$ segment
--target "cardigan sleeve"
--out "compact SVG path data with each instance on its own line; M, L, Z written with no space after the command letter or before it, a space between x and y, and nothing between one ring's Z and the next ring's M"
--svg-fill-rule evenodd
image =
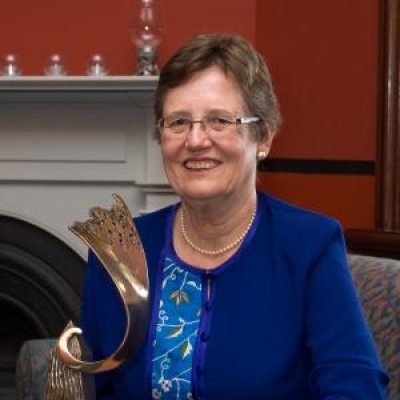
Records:
M344 242L341 228L337 224L327 244L318 257L309 272L306 290L306 342L311 354L312 368L309 377L309 385L313 398L321 400L373 400L386 399L386 386L388 379L382 370L373 341L360 307L348 265L346 255Z
M93 360L103 359L105 357L101 347L98 333L99 329L97 297L97 292L99 288L97 284L100 275L104 273L97 257L90 251L86 268L81 311L81 325L83 332L84 338L91 351ZM110 373L107 372L94 375L97 400L111 400L115 398Z

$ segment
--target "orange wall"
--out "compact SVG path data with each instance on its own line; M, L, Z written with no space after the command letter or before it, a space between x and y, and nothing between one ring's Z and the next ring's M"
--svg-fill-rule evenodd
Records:
M138 13L139 0L120 0L116 1L102 0L72 0L64 2L52 0L16 0L3 2L0 15L0 54L15 53L19 54L24 74L31 75L41 75L50 53L60 53L64 55L66 66L70 74L85 74L89 56L97 52L105 55L108 68L113 75L130 74L134 71L136 50L130 39L131 30L136 26L135 17ZM161 13L163 24L162 42L160 48L160 60L161 64L180 45L195 33L211 31L235 31L255 42L255 19L256 1L228 0L206 0L198 1L176 0L154 0Z
M277 140L274 155L282 157L360 160L375 160L375 143L377 99L379 0L340 0L332 1L310 0L297 2L291 1L259 0L257 4L256 25L257 46L265 55L268 60L280 99L284 118L284 125Z
M256 45L268 60L282 109L284 124L275 141L272 157L298 159L374 161L376 156L379 16L379 0L339 0L333 1L309 0L304 2L261 0L257 3L256 24ZM260 182L261 188L295 203L324 212L338 218L346 227L373 228L375 212L375 177L354 175L315 175L275 173L261 173Z
M331 216L339 220L345 228L352 228L369 229L373 227L374 223L375 191L375 179L368 176L312 174L296 173L259 173L258 183L259 189L266 191L280 198L305 208L315 210Z

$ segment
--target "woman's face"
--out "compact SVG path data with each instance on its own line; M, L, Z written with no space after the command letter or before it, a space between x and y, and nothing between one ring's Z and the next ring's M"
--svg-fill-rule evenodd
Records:
M233 196L240 200L254 193L256 173L256 158L257 150L269 151L269 143L257 143L249 125L230 125L222 131L215 131L196 122L186 134L175 134L166 128L161 134L161 145L164 167L170 183L179 196L185 200L226 200ZM251 116L246 112L240 90L232 79L226 76L219 67L211 67L193 75L188 81L176 88L170 89L166 96L164 104L163 117L183 118L197 121L207 116L230 116L234 117Z

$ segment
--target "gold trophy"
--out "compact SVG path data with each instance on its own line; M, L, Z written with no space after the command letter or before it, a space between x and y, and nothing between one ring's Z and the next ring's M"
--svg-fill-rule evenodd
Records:
M109 210L94 206L90 211L90 218L83 222L75 222L69 229L88 245L100 260L114 283L123 302L127 322L124 336L120 345L110 356L102 360L84 361L85 350L80 339L82 330L69 322L52 351L44 393L44 400L87 400L95 398L94 387L91 374L110 370L116 368L138 352L144 341L149 318L148 301L149 284L146 260L143 247L128 208L120 196L113 194L114 203Z

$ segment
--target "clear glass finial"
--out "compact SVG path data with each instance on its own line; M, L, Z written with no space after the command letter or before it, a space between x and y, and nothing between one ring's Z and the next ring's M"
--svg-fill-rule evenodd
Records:
M87 75L92 76L104 76L108 74L108 72L106 68L105 69L104 57L99 54L95 54L91 57L89 66L87 70Z
M49 58L49 63L46 69L45 70L45 74L49 76L62 76L66 75L66 71L64 66L62 62L62 58L61 55L57 54L52 54Z
M4 57L4 66L2 71L2 75L12 77L21 75L21 71L18 65L18 57L14 54L9 54Z

